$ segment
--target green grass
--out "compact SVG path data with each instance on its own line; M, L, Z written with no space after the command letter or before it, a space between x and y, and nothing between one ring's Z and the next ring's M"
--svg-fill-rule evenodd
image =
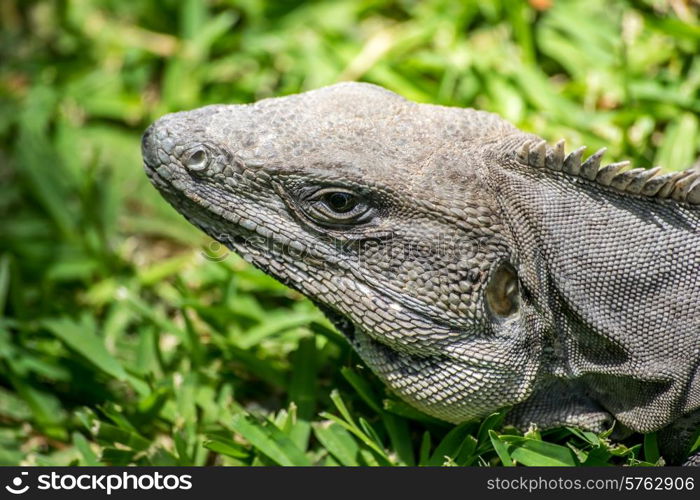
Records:
M216 102L242 102L309 89L350 78L377 83L418 101L491 110L552 141L565 137L570 146L608 147L612 161L630 157L639 167L659 164L676 171L691 164L700 150L700 28L697 4L658 1L556 0L541 11L520 0L486 2L422 1L230 1L2 0L0 8L0 464L152 464L533 465L654 464L659 458L655 435L633 436L623 444L573 428L519 433L502 425L503 413L455 427L420 414L388 394L311 303L218 248L178 216L151 187L141 171L139 133L160 114Z

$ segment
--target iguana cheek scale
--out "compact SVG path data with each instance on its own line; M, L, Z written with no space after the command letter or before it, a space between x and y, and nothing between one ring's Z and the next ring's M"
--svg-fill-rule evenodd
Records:
M629 169L626 162L601 166L602 149L583 160L583 147L566 155L563 141L550 146L539 138L522 132L495 115L479 111L413 103L377 86L346 82L306 93L244 105L216 105L164 116L145 132L142 145L146 173L159 191L186 219L266 272L312 299L345 334L368 366L397 394L424 412L455 423L511 406L510 420L519 427L573 425L597 431L613 425L644 433L664 428L667 434L693 434L700 403L700 170L694 169L662 175L658 169Z

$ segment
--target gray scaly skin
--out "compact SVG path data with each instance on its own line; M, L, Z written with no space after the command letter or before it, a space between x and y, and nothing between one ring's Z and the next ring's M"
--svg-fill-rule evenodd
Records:
M369 367L398 395L427 414L456 423L511 406L510 421L519 427L572 425L600 432L616 423L616 429L648 432L663 429L667 457L680 461L686 441L696 428L700 398L700 170L661 175L657 170L625 170L626 163L600 166L601 151L582 162L583 148L566 155L562 141L551 147L487 112L412 103L387 90L369 84L344 83L310 92L246 105L216 105L164 116L145 132L142 145L146 173L160 192L189 221L266 272L315 301L346 336Z

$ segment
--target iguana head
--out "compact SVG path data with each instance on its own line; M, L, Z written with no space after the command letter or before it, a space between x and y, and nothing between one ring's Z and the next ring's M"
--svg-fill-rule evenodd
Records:
M165 116L145 132L142 145L147 174L166 199L191 222L269 274L314 300L345 334L367 364L398 394L428 414L456 423L527 399L540 363L539 326L526 292L520 287L516 271L518 262L497 206L481 177L484 167L500 162L528 137L494 115L477 111L411 103L388 91L372 85L347 83L288 97L265 100L252 105L217 105Z
M627 427L644 432L655 430L700 407L698 358L700 314L700 171L693 169L661 175L658 168L625 170L626 162L601 167L602 150L582 162L582 148L565 155L562 141L553 147L486 112L411 103L379 87L363 84L341 84L303 94L237 106L211 106L163 117L143 135L143 153L147 174L166 199L186 218L269 274L311 298L334 321L370 367L401 397L428 413L454 423L517 404L510 418L523 428L533 422L544 427L571 424L599 430L609 426L611 414Z

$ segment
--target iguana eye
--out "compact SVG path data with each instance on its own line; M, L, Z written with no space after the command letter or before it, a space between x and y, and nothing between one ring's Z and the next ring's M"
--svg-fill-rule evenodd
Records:
M321 224L337 225L350 224L357 224L366 222L370 219L374 212L372 208L364 199L361 195L352 192L341 188L329 188L316 191L306 200L306 213L317 222Z
M323 200L334 212L341 213L347 213L353 210L357 206L358 202L357 198L352 194L345 192L330 192L323 195Z
M184 164L186 168L192 171L200 171L204 170L208 167L209 163L209 152L205 148L201 147L197 147L187 152L184 160Z

